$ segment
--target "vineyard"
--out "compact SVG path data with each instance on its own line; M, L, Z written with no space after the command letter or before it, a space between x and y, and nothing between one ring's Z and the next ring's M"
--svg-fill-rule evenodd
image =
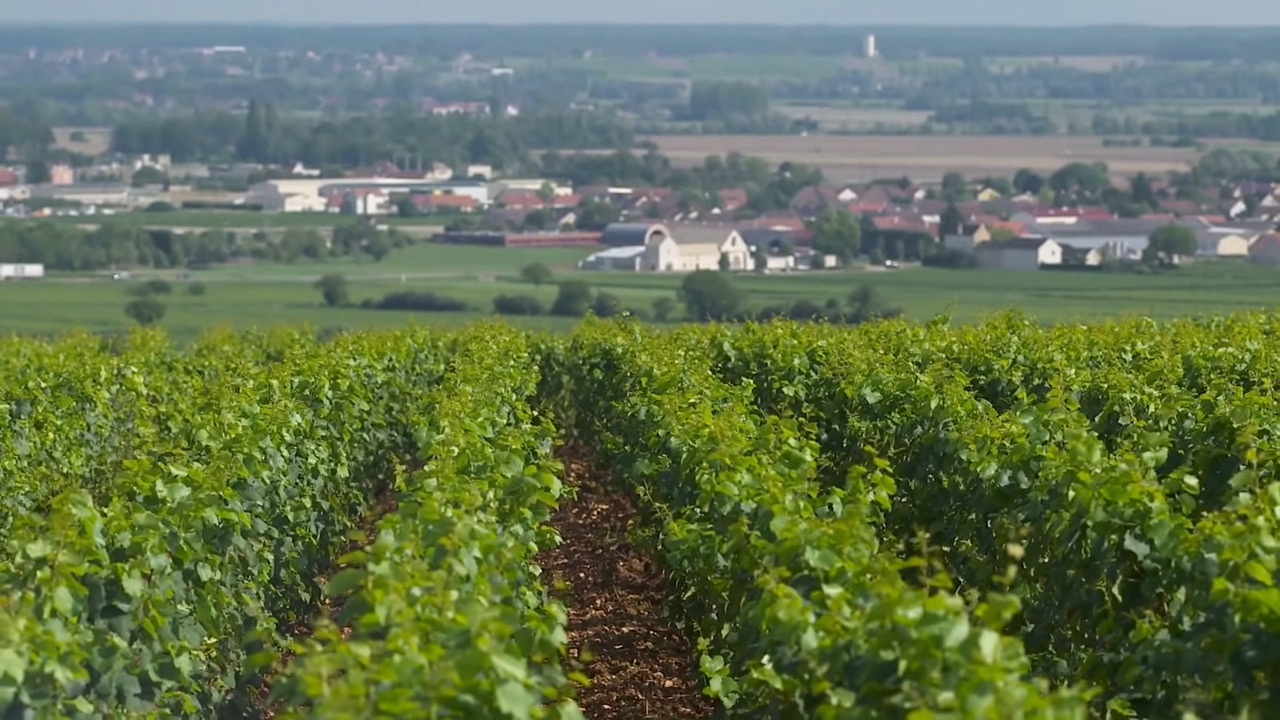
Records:
M657 330L627 321L588 321L570 336L534 336L492 323L449 334L423 330L340 334L324 341L302 331L211 335L182 347L157 334L0 340L0 717L551 718L1280 718L1280 405L1280 318L1257 314L1198 321L1043 327L1011 314L972 328L890 321L850 328L797 324Z

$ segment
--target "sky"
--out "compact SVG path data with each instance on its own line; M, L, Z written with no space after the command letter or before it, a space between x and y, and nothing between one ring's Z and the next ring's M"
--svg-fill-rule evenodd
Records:
M186 22L339 24L458 23L749 23L867 25L915 24L1014 25L1033 26L1131 23L1158 25L1280 25L1280 3L1273 0L1242 0L1222 6L1212 3L1182 3L1165 0L1075 0L1063 3L1029 2L1025 0L898 0L894 1L807 0L798 4L768 0L491 0L467 3L451 0L126 0L0 0L0 22Z

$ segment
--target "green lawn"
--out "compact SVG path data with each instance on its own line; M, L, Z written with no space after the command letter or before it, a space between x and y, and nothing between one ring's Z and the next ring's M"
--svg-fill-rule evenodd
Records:
M554 267L557 279L582 279L617 296L625 306L648 311L657 297L675 297L682 276L626 273L581 273L570 269L589 249L511 249L423 244L393 253L381 263L330 262L321 264L240 266L193 273L208 289L202 297L186 294L184 283L175 282L162 325L178 339L190 339L208 328L222 326L240 328L306 324L315 327L384 327L416 322L454 327L491 315L492 299L499 294L532 294L549 306L557 291L553 284L537 288L515 280L520 265L537 260ZM872 285L889 304L900 306L913 318L926 319L944 312L956 322L969 323L1013 307L1045 322L1084 321L1140 315L1161 319L1191 315L1207 315L1280 306L1280 268L1216 262L1161 275L918 269L891 271L835 271L807 274L735 277L754 308L802 299L842 299L860 284ZM52 278L42 281L0 283L0 333L48 333L80 328L102 331L124 329L129 325L122 308L129 300L128 283L86 278ZM350 279L354 304L400 290L429 291L466 301L474 309L457 313L422 313L324 307L311 281L325 272L341 272ZM531 328L562 330L574 326L572 319L542 317L516 320ZM172 271L155 274L174 278Z

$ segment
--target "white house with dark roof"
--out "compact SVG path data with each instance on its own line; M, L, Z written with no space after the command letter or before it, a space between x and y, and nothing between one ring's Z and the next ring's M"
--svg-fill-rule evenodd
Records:
M719 270L722 256L728 258L730 270L745 271L753 269L753 259L750 247L735 229L719 226L669 226L661 224L627 223L615 223L606 227L603 233L603 243L612 247L586 258L578 266L583 269L602 270L631 270L655 272L689 272L699 270Z
M1015 270L1037 270L1046 265L1061 265L1063 261L1063 249L1060 244L1046 237L1023 237L1005 241L990 241L979 244L974 251L979 267L990 269Z

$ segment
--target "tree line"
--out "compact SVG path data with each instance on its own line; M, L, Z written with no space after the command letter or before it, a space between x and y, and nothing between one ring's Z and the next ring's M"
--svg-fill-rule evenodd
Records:
M50 270L77 272L127 268L199 268L241 259L286 262L305 260L318 261L336 257L363 256L377 262L393 249L411 244L413 238L394 230L384 231L365 225L339 225L327 236L316 229L292 228L277 236L259 232L245 234L216 229L187 233L107 222L94 229L84 229L60 222L0 222L0 262L40 263Z
M112 150L123 153L167 153L178 162L234 160L263 163L302 162L310 166L358 167L399 158L411 158L414 163L440 162L453 166L469 162L510 169L528 160L529 151L540 148L578 149L628 147L634 139L631 129L619 119L607 113L574 112L526 114L514 117L401 113L375 114L311 121L284 114L272 102L253 102L243 118L221 110L129 121L116 126L112 135Z

